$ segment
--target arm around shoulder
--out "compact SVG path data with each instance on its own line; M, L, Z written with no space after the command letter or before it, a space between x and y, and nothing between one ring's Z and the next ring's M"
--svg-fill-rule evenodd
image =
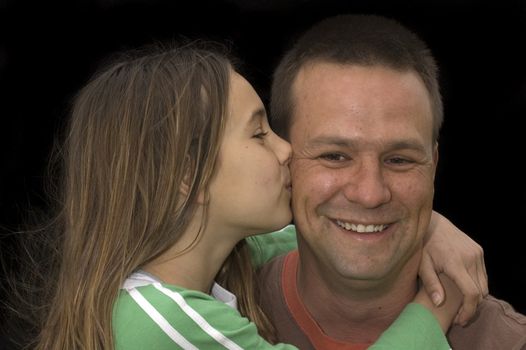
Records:
M253 236L246 238L246 241L249 247L251 256L252 262L255 267L260 267L267 262L276 257L287 253L297 248L296 230L294 225L288 225L281 230Z
M421 349L436 350L449 350L451 349L443 332L439 323L432 313L422 305L415 303L409 303L396 320L381 336L376 343L368 348L372 350L417 350Z
M176 288L160 284L154 284L143 287L135 288L122 292L114 308L113 322L115 345L116 350L125 350L154 349L165 350L177 348L192 349L228 349L239 350L243 349L268 350L274 349L289 350L298 350L294 346L283 344L272 345L259 336L256 326L246 318L240 315L236 309L225 304L204 293Z

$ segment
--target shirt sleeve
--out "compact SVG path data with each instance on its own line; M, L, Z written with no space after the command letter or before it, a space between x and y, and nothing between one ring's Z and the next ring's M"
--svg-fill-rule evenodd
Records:
M239 314L237 310L223 303L204 293L196 291L181 289L168 285L158 283L150 285L121 291L113 312L113 323L115 350L133 350L154 349L158 350L189 349L228 349L237 350L246 349L265 350L269 349L286 350L297 350L295 346L284 344L273 345L265 341L258 333L255 324Z
M253 265L257 268L269 261L273 258L291 251L297 248L296 230L294 225L289 225L280 230L269 233L257 235L246 238L247 243L249 247Z
M121 291L113 310L113 325L115 346L116 350L130 350L153 349L161 350L184 349L225 349L239 350L244 349L265 350L269 349L284 350L297 350L295 346L284 344L269 344L258 334L256 326L235 309L202 292L183 289L173 286L156 283L151 285ZM393 324L370 349L377 350L412 350L422 349L437 350L450 349L438 323L430 312L419 304L410 304Z
M175 288L158 283L121 292L114 309L113 322L115 350L125 350L156 349L160 350L177 349L231 349L235 350L248 349L264 350L268 349L297 350L295 346L284 344L272 345L259 336L255 325L232 308L201 292ZM439 350L449 350L450 348L435 318L429 311L419 304L409 304L391 327L383 333L379 340L368 349L375 350L420 349Z
M452 350L437 320L431 312L423 306L417 303L409 303L396 320L381 336L376 343L369 347L370 350L417 350L421 349L436 350Z

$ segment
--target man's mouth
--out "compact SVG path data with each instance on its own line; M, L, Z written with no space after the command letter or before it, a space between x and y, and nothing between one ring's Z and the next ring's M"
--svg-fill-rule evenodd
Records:
M339 220L335 220L336 224L342 228L348 231L356 232L361 233L370 233L381 232L389 227L389 225L385 224L357 224L349 222L347 222Z

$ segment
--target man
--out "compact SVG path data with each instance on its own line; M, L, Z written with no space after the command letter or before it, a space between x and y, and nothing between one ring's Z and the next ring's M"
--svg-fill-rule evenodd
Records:
M435 174L438 158L438 136L443 117L435 62L427 47L418 37L396 22L382 17L350 15L333 17L317 24L303 35L281 61L275 73L272 89L271 112L274 127L292 143L293 214L298 234L298 250L273 261L261 271L263 305L275 326L280 341L294 344L302 349L364 349L382 333L413 298L417 289L417 276L424 236L431 217ZM454 325L449 331L448 338L453 349L526 349L526 317L513 311L509 304L488 296L479 306L478 313L467 326Z

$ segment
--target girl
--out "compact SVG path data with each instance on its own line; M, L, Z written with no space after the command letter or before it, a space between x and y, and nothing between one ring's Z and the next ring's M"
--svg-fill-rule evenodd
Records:
M37 342L36 349L212 349L219 348L240 349L295 348L284 344L272 345L272 327L256 303L257 292L246 237L281 228L291 221L290 201L291 181L288 169L291 152L290 145L270 130L262 102L249 83L235 71L225 55L192 45L137 54L121 59L96 75L80 92L75 100L63 151L62 209L56 219L63 237L60 247L60 270ZM448 345L436 321L426 309L417 307L399 320L377 343L377 347L417 349L425 339L427 349L442 349ZM290 227L282 232L252 238L252 253L264 252L267 258L294 248L294 231ZM449 325L458 308L460 297L451 297L445 308L433 309L444 328ZM411 340L397 340L396 333L418 327ZM418 296L423 304L432 305L422 294ZM261 256L252 256L253 260L265 261Z

